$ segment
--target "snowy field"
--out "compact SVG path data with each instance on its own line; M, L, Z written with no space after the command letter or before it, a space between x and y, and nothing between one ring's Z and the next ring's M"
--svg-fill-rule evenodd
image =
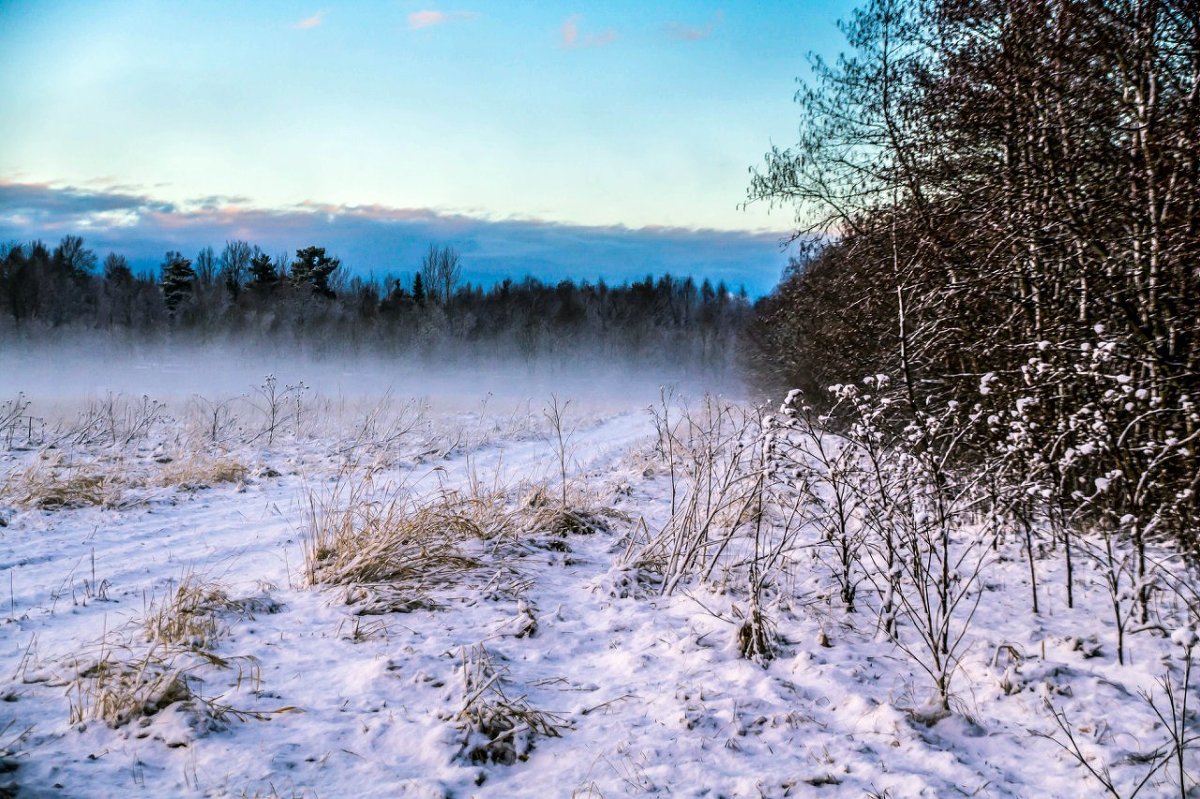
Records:
M1066 606L1064 547L1049 537L964 525L949 545L955 560L944 616L949 668L934 667L921 643L920 589L901 562L884 575L853 501L840 535L828 525L838 492L817 486L805 503L762 492L770 474L761 412L729 387L619 370L534 370L511 379L483 370L452 373L421 364L400 372L299 365L270 384L261 362L79 365L69 381L50 364L5 365L0 432L0 796L445 797L596 797L652 794L705 797L1133 796L1179 796L1191 786L1192 751L1172 757L1171 720L1190 725L1191 709L1175 713L1192 640L1180 594L1160 578L1148 623L1125 615L1124 665L1117 662L1111 564L1094 541L1074 540L1074 608ZM828 476L829 464L795 441L790 469L805 463L810 485ZM949 673L948 710L939 706L933 673ZM1162 575L1182 573L1165 553L1159 553ZM1037 578L1039 613L1031 612L1031 571ZM1117 587L1117 607L1129 606L1128 588Z

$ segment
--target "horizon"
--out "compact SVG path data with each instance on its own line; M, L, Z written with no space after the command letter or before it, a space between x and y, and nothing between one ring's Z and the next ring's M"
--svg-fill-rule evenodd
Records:
M157 275L167 252L178 251L193 261L200 250L210 246L218 253L228 240L246 240L274 257L285 255L288 262L302 246L316 245L342 260L344 275L372 279L398 278L410 282L430 245L451 246L463 257L463 281L487 287L505 280L533 277L547 283L605 281L615 285L666 275L743 287L755 297L770 293L788 259L782 235L674 228L591 227L526 220L484 220L433 213L423 209L323 208L310 203L288 209L231 211L215 207L184 208L134 195L0 183L0 208L16 209L0 219L0 243L23 245L38 241L52 247L65 235L80 236L101 261L109 251L125 256L136 275ZM112 227L94 219L125 214L134 219ZM28 214L14 223L14 215Z
M716 3L484 5L452 9L407 2L319 5L209 3L170 7L123 0L92 4L57 2L0 9L0 40L14 65L0 80L0 240L23 241L81 235L96 252L121 251L140 269L156 268L167 249L192 254L240 238L273 252L315 244L342 258L348 271L362 276L412 273L429 244L453 245L463 254L465 277L484 284L508 277L624 280L665 273L744 285L757 296L771 290L787 266L793 214L744 203L749 170L773 144L791 142L796 128L795 79L808 76L807 52L832 59L850 3L771 4L731 8Z

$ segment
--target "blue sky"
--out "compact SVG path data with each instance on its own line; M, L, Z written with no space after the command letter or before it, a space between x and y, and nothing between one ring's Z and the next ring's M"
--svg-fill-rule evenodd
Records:
M835 56L841 42L835 21L849 14L852 3L573 2L432 4L428 2L45 2L0 3L0 186L0 238L51 237L71 225L92 241L157 253L165 242L187 249L238 235L289 249L332 235L347 253L346 262L364 271L402 271L409 240L455 229L465 253L510 249L514 255L475 265L477 274L539 272L549 277L639 274L661 253L662 267L737 270L736 245L745 244L745 283L765 291L786 261L775 244L792 223L789 210L741 209L749 168L772 143L789 144L796 126L795 77L807 75L806 52ZM575 249L555 255L554 244Z

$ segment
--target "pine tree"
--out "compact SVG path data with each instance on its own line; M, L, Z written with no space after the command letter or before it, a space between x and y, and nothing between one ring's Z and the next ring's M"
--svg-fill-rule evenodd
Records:
M422 274L418 272L414 277L413 286L413 298L417 305L422 307L425 305L426 295Z
M311 246L296 251L296 259L291 265L290 275L292 284L298 286L309 285L314 293L328 298L336 297L328 283L330 275L340 266L340 260L326 255L325 248Z
M191 266L191 261L175 251L170 251L166 253L162 267L162 285L164 300L170 316L174 316L181 304L191 296L196 275Z
M256 247L248 269L250 276L248 287L257 291L267 291L277 286L279 282L279 276L270 257Z

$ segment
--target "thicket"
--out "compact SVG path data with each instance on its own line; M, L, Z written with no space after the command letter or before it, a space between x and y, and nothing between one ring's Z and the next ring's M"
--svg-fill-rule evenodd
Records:
M462 259L452 248L432 246L410 281L392 277L380 279L347 274L339 259L315 245L274 257L244 241L229 241L219 254L207 246L192 260L175 251L166 253L158 274L135 275L123 255L109 254L99 267L96 254L77 236L67 236L53 249L38 241L0 246L0 335L40 340L65 330L114 331L138 340L165 334L199 342L223 337L393 352L473 351L479 354L514 353L531 358L549 352L584 351L621 357L663 357L725 369L731 365L737 338L751 312L744 289L736 293L723 284L653 275L618 286L565 280L552 285L531 277L504 280L489 287L462 282Z
M989 463L1026 518L1049 526L1064 538L1079 530L1130 544L1137 554L1133 577L1146 619L1146 543L1166 539L1200 558L1200 379L1200 3L1189 0L871 0L843 26L851 51L833 64L814 61L815 79L796 94L803 118L797 145L771 151L752 177L749 198L797 206L798 238L814 242L773 294L759 304L750 334L756 366L769 380L803 388L808 401L828 411L845 392L829 393L829 386L853 384L881 399L891 431L916 430L925 450L951 452L950 467ZM835 409L825 423L848 431L856 419Z

